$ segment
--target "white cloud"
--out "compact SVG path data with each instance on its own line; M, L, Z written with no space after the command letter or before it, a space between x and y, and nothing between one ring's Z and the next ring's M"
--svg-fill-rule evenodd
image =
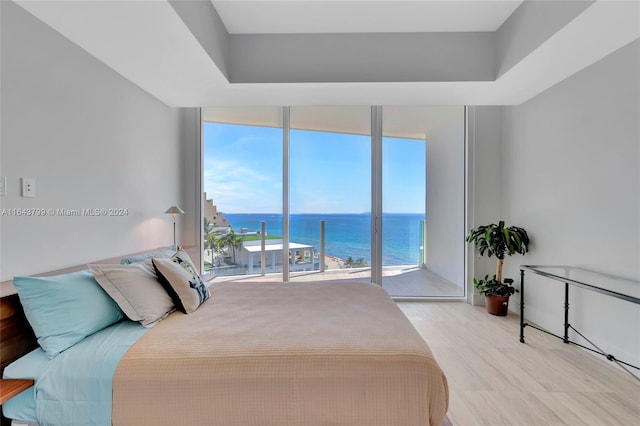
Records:
M226 159L219 157L213 158L206 158L204 164L204 189L208 196L217 206L220 211L229 213L258 212L265 213L280 212L282 208L281 193L281 182L275 180L271 177L239 161Z

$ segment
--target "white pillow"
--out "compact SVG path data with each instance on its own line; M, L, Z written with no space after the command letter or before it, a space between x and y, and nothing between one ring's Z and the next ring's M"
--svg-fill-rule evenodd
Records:
M192 313L206 300L211 296L207 287L203 282L194 267L188 256L184 257L185 252L178 252L175 256L169 259L163 258L153 258L152 261L156 271L158 279L168 293L172 298L177 308L186 314Z
M154 271L151 260L125 265L108 264L100 265L92 264L88 265L92 271L97 282L119 306L128 318L134 321L139 321L144 327L152 327L171 313L175 308L173 301L160 284Z

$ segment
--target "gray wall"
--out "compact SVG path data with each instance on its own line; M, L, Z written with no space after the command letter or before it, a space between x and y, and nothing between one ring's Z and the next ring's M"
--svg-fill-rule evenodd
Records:
M169 206L181 203L185 172L179 166L184 144L193 143L194 132L185 130L190 112L168 107L123 78L12 2L1 2L2 14L2 74L0 175L8 178L8 195L0 198L1 209L38 208L47 209L120 208L128 210L123 217L62 217L58 216L30 217L1 216L1 246L0 279L5 280L20 274L30 274L172 244L171 218L163 213ZM20 196L20 177L36 178L36 198L24 198Z
M499 164L502 150L502 107L490 106L468 106L469 115L468 146L468 188L469 196L467 209L468 213L468 227L472 228L476 226L495 223L503 218L503 209L501 192L502 180L502 168ZM468 282L469 295L473 304L484 304L484 297L475 293L472 284L472 277L482 278L486 275L490 276L496 273L496 258L480 257L472 244L467 244L467 254L470 258L468 263L470 271Z
M202 244L201 238L202 224L202 214L201 210L203 194L202 184L201 137L200 108L180 108L180 162L181 170L179 179L181 183L181 197L179 201L181 207L186 213L180 218L181 224L180 244L187 246L198 246ZM200 259L192 258L195 264L200 264Z
M502 154L499 163L476 163L476 167L501 167L503 219L527 229L532 239L531 251L526 257L516 256L506 259L506 276L517 277L519 264L563 264L576 265L624 277L640 280L640 130L638 118L640 113L640 41L635 41L522 105L504 108L502 122ZM572 290L570 322L599 345L629 362L640 365L640 311L636 305L583 290ZM527 277L526 315L528 319L556 332L561 332L563 285L537 276ZM517 296L511 307L519 306ZM477 192L476 199L483 195Z
M475 33L416 33L330 34L235 34L230 37L229 57L230 61L229 72L232 83L297 83L320 82L370 82L463 81L491 81L495 79L495 49L492 33L479 32Z
M518 8L502 25L496 32L497 55L498 63L497 76L500 77L533 51L591 5L593 0L556 0L552 1L523 1Z
M464 107L441 107L442 111L436 126L427 133L426 171L427 189L426 207L427 225L427 251L426 256L428 269L460 287L464 287L464 217L464 166Z

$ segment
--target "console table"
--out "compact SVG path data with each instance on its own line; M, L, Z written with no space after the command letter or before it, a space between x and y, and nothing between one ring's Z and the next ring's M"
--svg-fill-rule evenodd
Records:
M620 360L601 349L572 326L569 322L568 314L569 310L569 285L575 286L640 305L640 281L630 280L577 267L562 265L520 265L520 342L525 344L524 328L528 326L563 340L564 343L572 344L604 356L610 361L615 362L626 371L640 381L640 377L632 373L627 367L640 370L640 367L631 364ZM550 279L564 283L564 335L560 336L524 321L525 293L524 286L525 270ZM594 347L587 347L570 340L568 334L570 328Z

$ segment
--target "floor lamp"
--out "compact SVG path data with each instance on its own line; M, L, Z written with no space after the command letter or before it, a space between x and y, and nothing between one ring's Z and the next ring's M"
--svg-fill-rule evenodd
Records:
M184 214L183 210L177 206L172 206L163 213L167 214L171 214L173 218L173 244L176 249L177 249L176 240L176 215L179 214Z

